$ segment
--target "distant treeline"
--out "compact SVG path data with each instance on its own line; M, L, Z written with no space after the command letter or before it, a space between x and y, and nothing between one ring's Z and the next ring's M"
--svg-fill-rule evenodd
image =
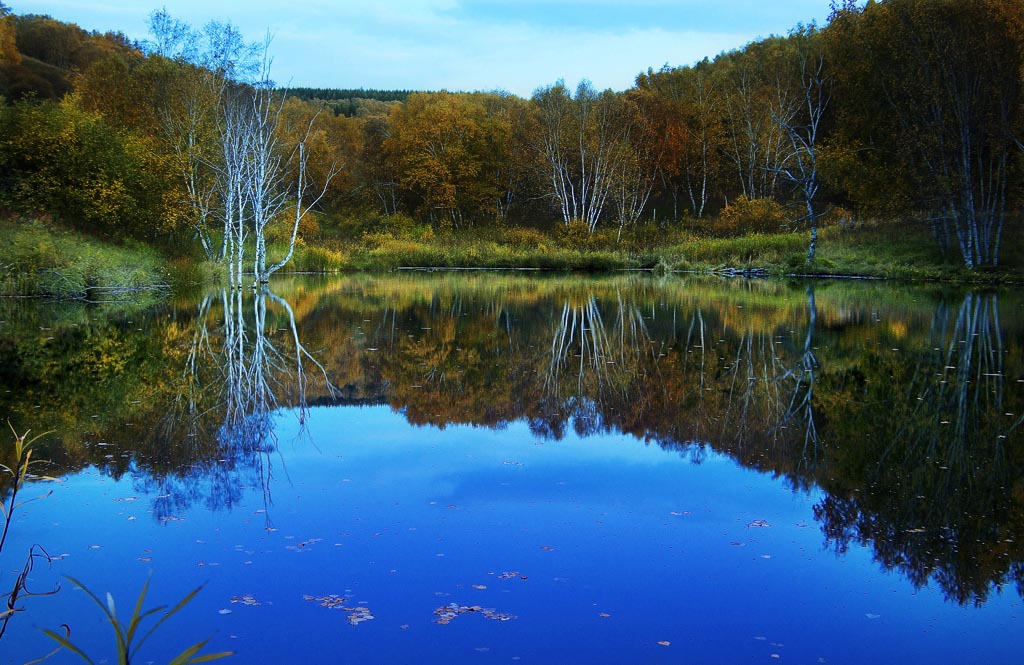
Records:
M348 89L298 87L296 88L281 88L282 92L291 97L296 97L304 101L321 103L337 115L348 117L367 116L386 112L390 106L403 104L414 91L406 90Z
M397 90L367 89L361 88L351 89L318 88L304 87L292 87L284 89L287 94L306 101L315 100L322 100L326 101L334 100L369 99L384 102L403 102L415 91L409 90Z

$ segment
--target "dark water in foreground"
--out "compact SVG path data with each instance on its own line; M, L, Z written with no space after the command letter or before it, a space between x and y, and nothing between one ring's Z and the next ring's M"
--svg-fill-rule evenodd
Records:
M127 617L147 577L150 604L172 604L200 584L204 589L148 641L134 662L165 662L192 643L209 638L208 651L236 650L231 662L510 663L919 663L1018 663L1024 644L1024 299L1016 293L971 293L875 284L715 281L637 276L592 279L484 274L285 279L260 296L217 293L147 311L0 302L0 414L18 430L56 430L38 444L59 482L29 484L18 499L43 497L17 508L0 559L0 595L12 588L33 544L55 559L36 559L26 588L54 595L21 598L0 644L2 663L25 663L53 649L39 629L69 625L72 640L99 663L113 654L114 640L99 608L62 576L74 576ZM47 663L84 662L65 651Z

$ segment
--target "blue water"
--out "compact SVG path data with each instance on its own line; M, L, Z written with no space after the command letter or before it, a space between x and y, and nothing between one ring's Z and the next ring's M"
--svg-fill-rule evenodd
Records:
M54 492L19 509L4 555L41 543L57 559L50 568L37 566L29 589L46 591L64 575L73 575L102 595L109 590L122 614L127 616L144 581L151 579L149 604L172 604L195 586L204 585L197 597L153 636L133 663L163 662L197 640L209 639L208 651L235 650L235 663L343 662L348 663L1018 663L1024 644L1021 599L1013 588L992 596L981 608L946 602L938 589L916 588L899 574L883 572L868 550L854 545L841 557L826 549L812 510L821 494L788 488L783 479L742 468L730 459L709 451L699 460L616 434L541 441L521 422L498 431L467 426L415 427L387 406L313 408L303 430L293 410L275 414L277 447L229 507L194 504L157 516L159 491L141 475L113 480L90 468L48 486L31 485L24 497ZM111 653L113 642L100 610L67 581L55 596L30 598L0 646L4 663L23 663L51 651L52 644L37 628L71 627L71 640L91 654ZM516 618L501 622L470 611L441 626L434 611L451 603L490 609ZM374 618L351 626L346 612L303 597L345 596L344 607L367 607ZM83 662L65 651L48 663ZM16 568L22 561L11 555L3 564ZM199 494L216 496L213 484Z

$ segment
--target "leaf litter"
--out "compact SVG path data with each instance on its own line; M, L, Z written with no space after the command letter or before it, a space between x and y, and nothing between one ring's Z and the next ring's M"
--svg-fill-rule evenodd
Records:
M494 608L484 608L478 605L468 606L458 604L454 602L434 609L434 614L437 618L433 622L442 625L447 625L459 615L470 613L478 613L489 619L503 622L513 620L517 618L516 616L496 611Z
M303 595L303 599L308 602L316 602L322 607L350 612L347 618L349 622L353 627L363 622L375 619L375 617L367 606L346 606L347 598L333 594L330 595L322 596Z

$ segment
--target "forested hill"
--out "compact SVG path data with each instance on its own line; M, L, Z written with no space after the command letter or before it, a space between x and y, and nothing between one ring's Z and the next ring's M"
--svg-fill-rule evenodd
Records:
M371 115L391 105L404 103L414 91L409 90L355 89L344 89L301 87L289 87L280 89L286 94L307 101L321 102L336 114L351 117L359 115Z
M41 100L61 98L71 90L74 72L84 72L98 62L112 56L125 57L133 53L141 54L140 47L121 32L100 33L87 31L74 24L62 22L49 16L31 14L21 15L8 14L0 2L0 95L11 101L31 96Z

